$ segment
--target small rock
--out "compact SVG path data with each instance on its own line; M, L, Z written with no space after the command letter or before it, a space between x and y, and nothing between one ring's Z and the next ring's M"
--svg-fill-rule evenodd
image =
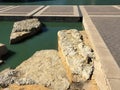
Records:
M40 30L41 26L41 22L37 19L27 19L25 20L19 21L14 23L12 31L10 37L10 42L11 44L16 43L25 39L30 36L34 35L42 30Z

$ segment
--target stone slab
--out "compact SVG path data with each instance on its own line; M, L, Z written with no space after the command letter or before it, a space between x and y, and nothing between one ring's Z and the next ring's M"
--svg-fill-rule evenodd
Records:
M9 6L1 5L0 6L0 11L8 7Z
M99 6L85 6L85 8L88 14L91 15L120 15L120 10L112 6L101 6L97 5Z
M34 5L33 6L31 5L26 5L28 6L24 5L20 5L22 6L13 6L16 8L13 8L6 10L0 12L0 16L30 16L30 13L32 15L31 11L32 12L34 13L32 14L36 13L34 11L41 9L43 6L40 6L36 5L38 6Z
M40 18L41 21L82 21L82 16L81 12L80 12L78 7L75 5L71 6L73 5L66 5L68 6L63 5L55 6L56 5L51 6L49 5L47 6L32 16L35 17Z
M63 5L61 6L47 6L42 10L34 15L35 16L61 16L59 17L66 16L66 17L73 16L75 17L79 16L79 12L77 6L73 6L69 5L67 6Z

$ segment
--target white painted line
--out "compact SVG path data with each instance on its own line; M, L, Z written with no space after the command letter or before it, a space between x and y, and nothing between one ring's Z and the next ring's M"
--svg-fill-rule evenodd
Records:
M26 15L27 16L31 16L44 8L46 6L39 6L39 7L35 9Z
M41 16L41 12L42 13L51 6L47 6L41 10L34 15L35 16ZM47 16L48 16L48 15L47 14Z

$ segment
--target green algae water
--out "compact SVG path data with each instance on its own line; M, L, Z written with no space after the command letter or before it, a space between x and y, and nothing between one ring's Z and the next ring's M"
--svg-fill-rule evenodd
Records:
M12 4L17 5L21 5L19 4L24 5L22 4L26 5L24 4L29 5L27 4L34 5L119 5L120 4L120 0L0 0L0 4L2 5L7 4L11 5L9 4L14 5Z
M57 32L60 30L67 29L71 29L75 28L73 29L83 30L83 27L81 22L72 22L74 23L66 22L43 22L44 26L42 29L43 29L43 32L24 41L20 43L11 45L9 43L9 39L12 28L14 22L12 21L0 21L0 43L2 43L6 44L7 48L8 48L9 52L3 59L5 59L5 63L1 65L0 66L0 71L6 68L10 68L8 67L14 68L24 61L25 60L32 56L36 51L48 49L56 49L56 51L58 46L57 43Z

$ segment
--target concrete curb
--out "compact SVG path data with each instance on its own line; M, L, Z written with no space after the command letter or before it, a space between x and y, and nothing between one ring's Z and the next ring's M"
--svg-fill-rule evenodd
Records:
M79 6L83 15L83 24L88 35L88 38L89 36L91 42L96 55L96 59L98 59L94 62L95 68L94 72L96 83L97 81L98 86L100 89L101 90L119 90L120 80L120 70L119 66L118 66L109 50L101 37L101 36L97 30L97 29L91 20L87 12L84 7L85 6Z

